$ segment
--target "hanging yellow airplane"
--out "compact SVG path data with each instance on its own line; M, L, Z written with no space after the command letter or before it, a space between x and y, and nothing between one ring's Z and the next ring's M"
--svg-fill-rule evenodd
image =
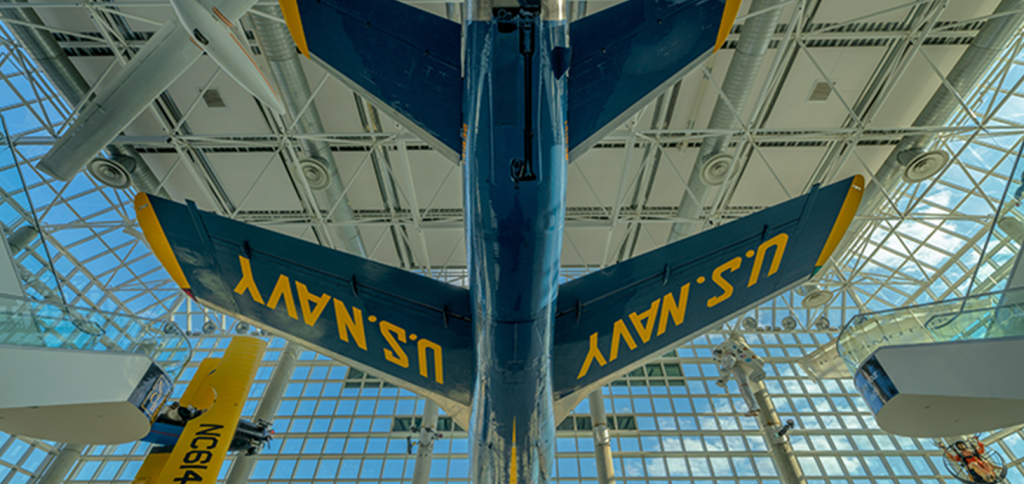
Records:
M244 404L267 343L259 338L238 336L233 338L222 358L206 358L200 365L194 377L177 403L180 408L195 408L197 415L187 420L177 436L165 431L161 436L152 434L143 440L159 442L161 438L174 440L174 444L157 446L150 451L135 477L132 484L169 484L214 483L228 451L238 449L239 445L232 445L233 440L238 440L237 432Z

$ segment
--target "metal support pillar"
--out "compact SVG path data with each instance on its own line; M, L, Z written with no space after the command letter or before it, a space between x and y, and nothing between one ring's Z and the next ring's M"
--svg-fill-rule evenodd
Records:
M286 342L265 389L264 394L257 407L253 419L272 422L280 405L285 390L291 378L299 355L303 349L300 345L290 342ZM247 456L239 453L234 460L226 479L226 484L247 484L253 468L257 460L255 456Z
M789 442L789 438L784 434L779 436L779 432L784 429L776 409L763 381L750 382L756 401L760 408L760 412L758 416L758 422L764 435L770 456L773 460L778 471L780 480L784 484L806 484L806 479L793 453L793 449Z
M85 449L86 445L69 443L64 445L56 455L43 473L36 479L36 484L59 484L63 482Z
M605 411L602 390L599 388L588 395L588 401L590 410L595 448L594 450L599 484L615 484L615 478L610 445L610 440Z
M435 439L435 433L437 429L438 415L439 412L438 407L430 398L426 399L422 420L419 429L419 440L413 474L412 484L428 484L432 462L433 446Z

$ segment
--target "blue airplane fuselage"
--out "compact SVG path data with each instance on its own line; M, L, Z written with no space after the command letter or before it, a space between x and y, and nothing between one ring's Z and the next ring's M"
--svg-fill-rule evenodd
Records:
M485 11L470 9L470 19L466 24L463 150L466 225L477 367L470 428L473 483L547 482L554 455L554 421L551 372L552 344L565 211L567 159L566 138L567 81L563 67L567 61L568 31L561 0L551 8L489 8Z

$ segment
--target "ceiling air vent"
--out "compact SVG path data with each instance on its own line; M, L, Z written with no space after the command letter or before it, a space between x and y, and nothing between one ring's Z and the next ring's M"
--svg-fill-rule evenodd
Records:
M211 88L203 92L203 99L208 109L227 109L226 104L217 88Z
M812 89L808 101L811 102L824 102L828 100L832 91L832 85L826 81L816 81Z

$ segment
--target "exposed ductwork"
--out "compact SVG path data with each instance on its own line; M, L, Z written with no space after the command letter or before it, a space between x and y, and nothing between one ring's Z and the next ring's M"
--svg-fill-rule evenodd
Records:
M738 112L742 112L753 86L774 34L782 8L773 8L780 6L785 0L754 0L750 6L749 12L759 13L748 19L742 24L740 37L722 86L722 94L726 99L718 98L708 125L708 130L731 130L740 124L730 105ZM715 155L721 155L730 135L705 137L688 181L687 193L683 194L677 214L678 219L697 219L702 211L704 200L709 188L708 181L713 182L719 179L721 162L706 166L710 172L705 173L705 165L712 159L720 161ZM669 238L669 242L687 237L699 231L700 225L693 223L675 222L672 227Z
M321 134L325 131L315 103L308 102L312 95L296 46L285 24L260 15L252 15L256 36L291 119L296 119L295 131L302 134ZM321 167L305 166L296 176L314 175L318 168L325 168L329 181L324 190L316 194L320 206L334 209L329 215L332 220L345 222L355 220L345 192L345 188L328 142L320 140L301 139L304 158L323 162ZM352 254L367 256L357 227L353 225L341 225L336 232L340 239L340 248ZM272 18L280 18L282 14L279 7L256 7ZM309 180L310 185L320 180L319 174Z
M32 58L58 90L71 105L79 105L91 88L50 33L43 29L30 27L27 25L44 25L33 8L28 7L0 9L0 18L17 21L25 24L8 23L7 27L12 31ZM106 149L111 167L119 167L130 177L133 184L141 191L167 197L166 191L159 187L159 183L147 164L133 147L125 145L108 145ZM28 3L27 0L0 0L5 3Z
M945 78L956 92L951 92L944 83L939 87L913 123L912 127L925 127L942 125L952 116L959 105L956 93L966 94L973 89L1018 32L1024 20L1024 0L1003 0L993 12L994 18L989 19ZM916 133L905 136L892 151L867 186L858 211L858 215L875 213L886 199L885 193L891 191L903 178L910 162L929 154L923 150L935 137L935 133ZM867 220L855 218L842 241L836 249L835 254L843 254L859 233L867 224Z

